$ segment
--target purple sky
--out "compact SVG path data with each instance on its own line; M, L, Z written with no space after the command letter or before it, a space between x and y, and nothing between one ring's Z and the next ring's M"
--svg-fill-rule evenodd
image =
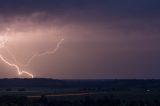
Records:
M53 54L38 57L33 60L29 66L20 68L32 73L37 77L43 77L63 79L122 79L133 79L140 78L145 79L147 78L156 79L160 77L160 30L160 13L159 15L160 7L160 0L0 0L0 35L3 36L8 28L10 29L7 35L8 39L9 39L5 46L11 51L20 63L25 63L28 59L28 58L37 53L41 53L55 48L58 41L63 38L65 39L57 51ZM17 77L14 68L7 65L1 61L0 64L0 78L9 77ZM0 49L0 53L10 62L15 63L10 55L8 55L4 49Z

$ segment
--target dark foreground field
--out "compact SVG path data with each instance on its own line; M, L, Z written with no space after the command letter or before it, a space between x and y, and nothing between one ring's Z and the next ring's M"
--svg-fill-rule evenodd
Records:
M0 79L0 106L160 106L160 80L60 80L46 79L40 78L38 79Z

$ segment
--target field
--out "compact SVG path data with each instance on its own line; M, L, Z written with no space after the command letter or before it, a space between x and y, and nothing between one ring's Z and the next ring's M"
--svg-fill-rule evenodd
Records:
M0 82L0 105L9 106L43 106L160 106L160 80L61 80L45 79L41 78L43 79L1 79Z

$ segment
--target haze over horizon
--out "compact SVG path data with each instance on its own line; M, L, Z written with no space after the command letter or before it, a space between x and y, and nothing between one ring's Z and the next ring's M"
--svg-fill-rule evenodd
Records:
M160 13L159 15L160 7L160 0L85 0L15 0L0 0L0 45L3 41L3 37L8 30L7 37L8 41L5 45L14 55L18 61L20 63L24 64L32 55L50 50L55 49L58 42L62 39L64 40L55 53L35 58L28 67L21 67L21 68L31 73L36 77L52 78L59 79L156 79L160 78L160 38ZM0 78L13 78L18 76L14 68L9 66L0 60ZM0 47L0 52L4 57L6 59L12 63L15 63L11 55L7 54L6 50Z

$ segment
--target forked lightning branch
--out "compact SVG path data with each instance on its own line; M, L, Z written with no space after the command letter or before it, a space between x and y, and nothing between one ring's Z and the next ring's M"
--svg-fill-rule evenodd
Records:
M7 37L7 36L9 33L10 29L7 29L6 33L3 35L1 35L2 39L1 37L0 45L0 49L4 48L5 50L6 48L7 53L11 56L15 63L11 63L10 61L4 58L2 54L0 54L0 60L6 64L11 67L13 67L13 68L17 73L18 76L20 76L24 74L28 75L29 77L34 78L34 75L31 73L27 71L21 69L21 66L29 66L33 60L37 57L43 56L51 54L54 54L58 49L64 40L63 38L57 43L56 48L52 49L53 50L46 51L42 53L32 55L25 64L20 64L22 63L18 62L16 58L9 49L10 48L8 48L4 45L9 41Z

